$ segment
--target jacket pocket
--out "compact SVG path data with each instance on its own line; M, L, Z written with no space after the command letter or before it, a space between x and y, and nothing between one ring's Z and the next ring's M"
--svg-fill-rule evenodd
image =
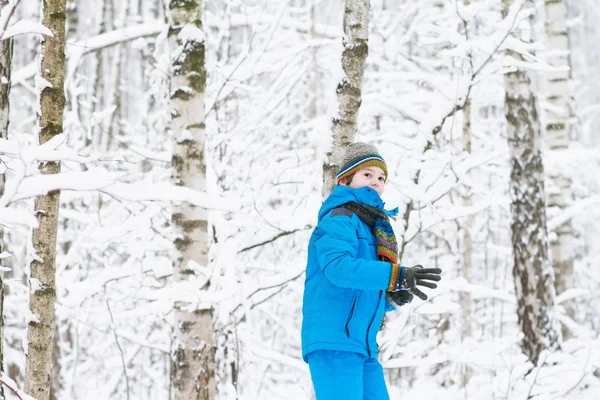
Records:
M346 334L349 339L350 335L350 325L354 316L354 313L358 297L355 297L352 304L351 308L346 319L346 322L344 327Z

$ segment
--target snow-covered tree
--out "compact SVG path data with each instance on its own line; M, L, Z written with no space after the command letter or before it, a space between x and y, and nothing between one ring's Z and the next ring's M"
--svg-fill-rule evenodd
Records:
M28 325L27 337L28 345L25 378L25 392L41 400L49 400L51 379L53 339L55 328L55 300L56 296L55 269L60 196L60 190L53 190L46 195L36 197L35 210L39 226L33 230L29 281L30 289L30 308L32 315ZM42 23L52 32L52 37L44 36L41 43L40 66L38 82L40 108L39 113L39 143L44 144L63 132L63 117L65 102L64 88L65 66L65 22L66 0L49 0L44 3ZM39 168L42 175L55 174L60 173L60 162L51 162L41 163Z
M9 125L10 105L11 67L13 41L10 39L0 40L0 139L6 139ZM0 225L0 376L4 375L4 350L5 346L4 331L4 326L5 322L4 315L4 297L5 297L3 261L8 254L5 244L5 236L4 227ZM0 198L4 193L5 177L4 173L6 166L0 163ZM0 0L0 15L9 4L9 0ZM4 387L0 387L0 398L4 398Z
M566 0L545 0L545 32L546 44L544 54L545 61L558 70L545 73L543 89L546 104L542 107L545 130L545 143L549 151L549 159L554 161L546 164L551 185L548 191L548 210L549 218L564 212L566 208L572 204L572 181L568 164L570 136L572 121L572 111L570 84L570 46L568 28L568 16ZM555 285L558 296L573 287L574 270L573 232L571 219L568 219L555 229L551 242L551 252L555 275ZM572 301L566 300L562 305L568 318L574 318L575 314L574 306ZM564 327L562 331L565 339L571 336L571 332Z
M214 399L216 394L215 371L215 343L213 331L213 305L207 294L211 284L211 276L208 257L208 214L206 209L186 204L173 205L172 224L175 232L174 279L174 291L181 293L181 297L175 299L175 330L172 379L174 399ZM170 93L172 103L171 122L173 178L175 184L197 190L206 190L205 119L205 90L206 86L205 41L202 19L202 1L185 1L172 0L169 4L170 17L169 38L172 66Z
M554 276L549 256L544 179L544 172L540 121L528 71L520 69L505 74L506 105L505 113L508 124L508 142L511 156L510 163L511 170L510 189L512 222L511 226L514 263L513 271L518 305L517 310L520 328L524 336L522 343L523 351L534 364L538 363L541 352L546 349L556 349L559 343L559 333L556 329L554 311ZM529 17L522 18L523 11L518 3L511 9L511 0L504 0L504 13L514 15L517 32L521 32L521 39L525 44L532 41L532 30ZM526 61L525 56L511 49L506 51L506 55L517 63ZM531 2L524 2L531 7Z
M354 141L357 125L358 115L362 100L362 88L368 50L369 17L370 9L370 0L346 0L344 4L343 33L342 44L343 48L341 56L341 76L335 77L338 83L336 89L337 104L331 108L334 109L331 122L331 128L332 134L331 147L327 154L327 158L323 166L324 181L323 186L323 193L325 198L332 191L336 183L335 177L340 167L341 158L346 147Z

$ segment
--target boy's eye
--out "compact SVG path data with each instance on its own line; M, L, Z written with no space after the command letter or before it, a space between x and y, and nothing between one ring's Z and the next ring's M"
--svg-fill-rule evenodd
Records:
M381 181L384 181L384 178L383 177L379 177L380 182Z
M369 177L372 175L369 173L365 173L365 177Z

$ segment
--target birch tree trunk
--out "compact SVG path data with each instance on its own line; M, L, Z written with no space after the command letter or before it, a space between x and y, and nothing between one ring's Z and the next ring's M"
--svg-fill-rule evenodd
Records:
M332 117L332 149L327 154L327 159L324 164L323 169L324 182L322 195L326 198L336 185L336 176L345 148L354 141L357 125L358 112L362 101L361 96L363 79L368 51L368 37L370 0L346 0L343 21L344 36L342 40L343 46L341 62L344 75L339 82L336 90L338 107L337 114Z
M550 177L557 188L548 194L548 207L554 214L561 213L571 202L571 179L561 162L569 151L569 122L571 118L570 96L569 85L570 71L546 72L544 90L549 107L545 108L546 135L545 139L549 150L557 155L552 158L558 160L556 165L552 165ZM567 7L564 0L545 0L546 61L556 67L570 67L570 53L567 20ZM570 218L556 229L556 233L551 242L551 251L555 276L555 285L558 295L573 286L573 236ZM566 301L562 304L568 317L574 318L575 310L573 301ZM570 335L570 331L563 327L562 334L566 340Z
M513 254L514 258L513 275L515 282L519 326L523 333L522 350L536 366L542 350L555 348L559 341L559 333L555 327L553 316L554 288L554 276L548 253L548 236L546 222L544 171L541 153L541 144L540 123L536 107L536 101L531 89L530 78L526 72L520 70L505 74L506 101L505 112L508 128L507 134L511 160L510 189L512 219L511 226ZM525 21L521 27L514 27L523 33L522 39L527 42L531 41L531 25ZM522 62L526 61L519 54L509 50L506 54ZM503 0L505 16L512 0ZM531 2L527 1L527 6L532 6Z
M202 0L171 0L169 4L170 19L169 44L172 54L171 103L171 125L173 152L172 164L175 184L201 191L206 191L205 130L205 89L206 85L205 46L202 19ZM172 377L174 398L178 400L214 399L216 394L215 371L215 344L213 332L213 307L198 309L196 305L186 301L175 300L175 336ZM175 233L174 281L176 285L184 285L191 290L205 291L209 289L210 281L203 281L201 272L208 264L207 210L188 204L173 205L172 223Z
M43 196L37 197L35 201L35 211L40 227L33 230L33 247L35 254L30 266L30 309L36 320L29 321L27 334L28 346L26 361L25 392L39 400L45 400L49 398L55 311L55 262L60 191L55 191ZM65 58L64 47L66 0L44 0L42 23L53 32L53 37L43 36L41 46L41 57L40 77L47 82L46 87L40 88L40 92L39 139L41 145L63 131ZM39 169L42 174L55 174L60 172L60 163L54 162L40 163Z
M9 125L9 99L11 80L12 39L0 41L0 139L6 139ZM0 271L0 375L4 375L4 279L4 272ZM6 251L4 240L4 229L0 225L0 254ZM5 180L5 176L3 172L0 176L0 197L4 194ZM8 5L9 0L0 0L0 12L4 7ZM4 399L4 387L0 385L0 399ZM0 258L0 268L3 264L3 258Z

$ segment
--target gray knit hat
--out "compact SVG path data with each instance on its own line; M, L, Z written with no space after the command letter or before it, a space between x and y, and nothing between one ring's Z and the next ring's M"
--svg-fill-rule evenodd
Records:
M354 174L360 169L371 166L380 167L384 172L387 181L388 173L385 161L374 146L361 142L357 142L348 146L343 156L340 169L336 176L337 182L339 183L346 178Z

